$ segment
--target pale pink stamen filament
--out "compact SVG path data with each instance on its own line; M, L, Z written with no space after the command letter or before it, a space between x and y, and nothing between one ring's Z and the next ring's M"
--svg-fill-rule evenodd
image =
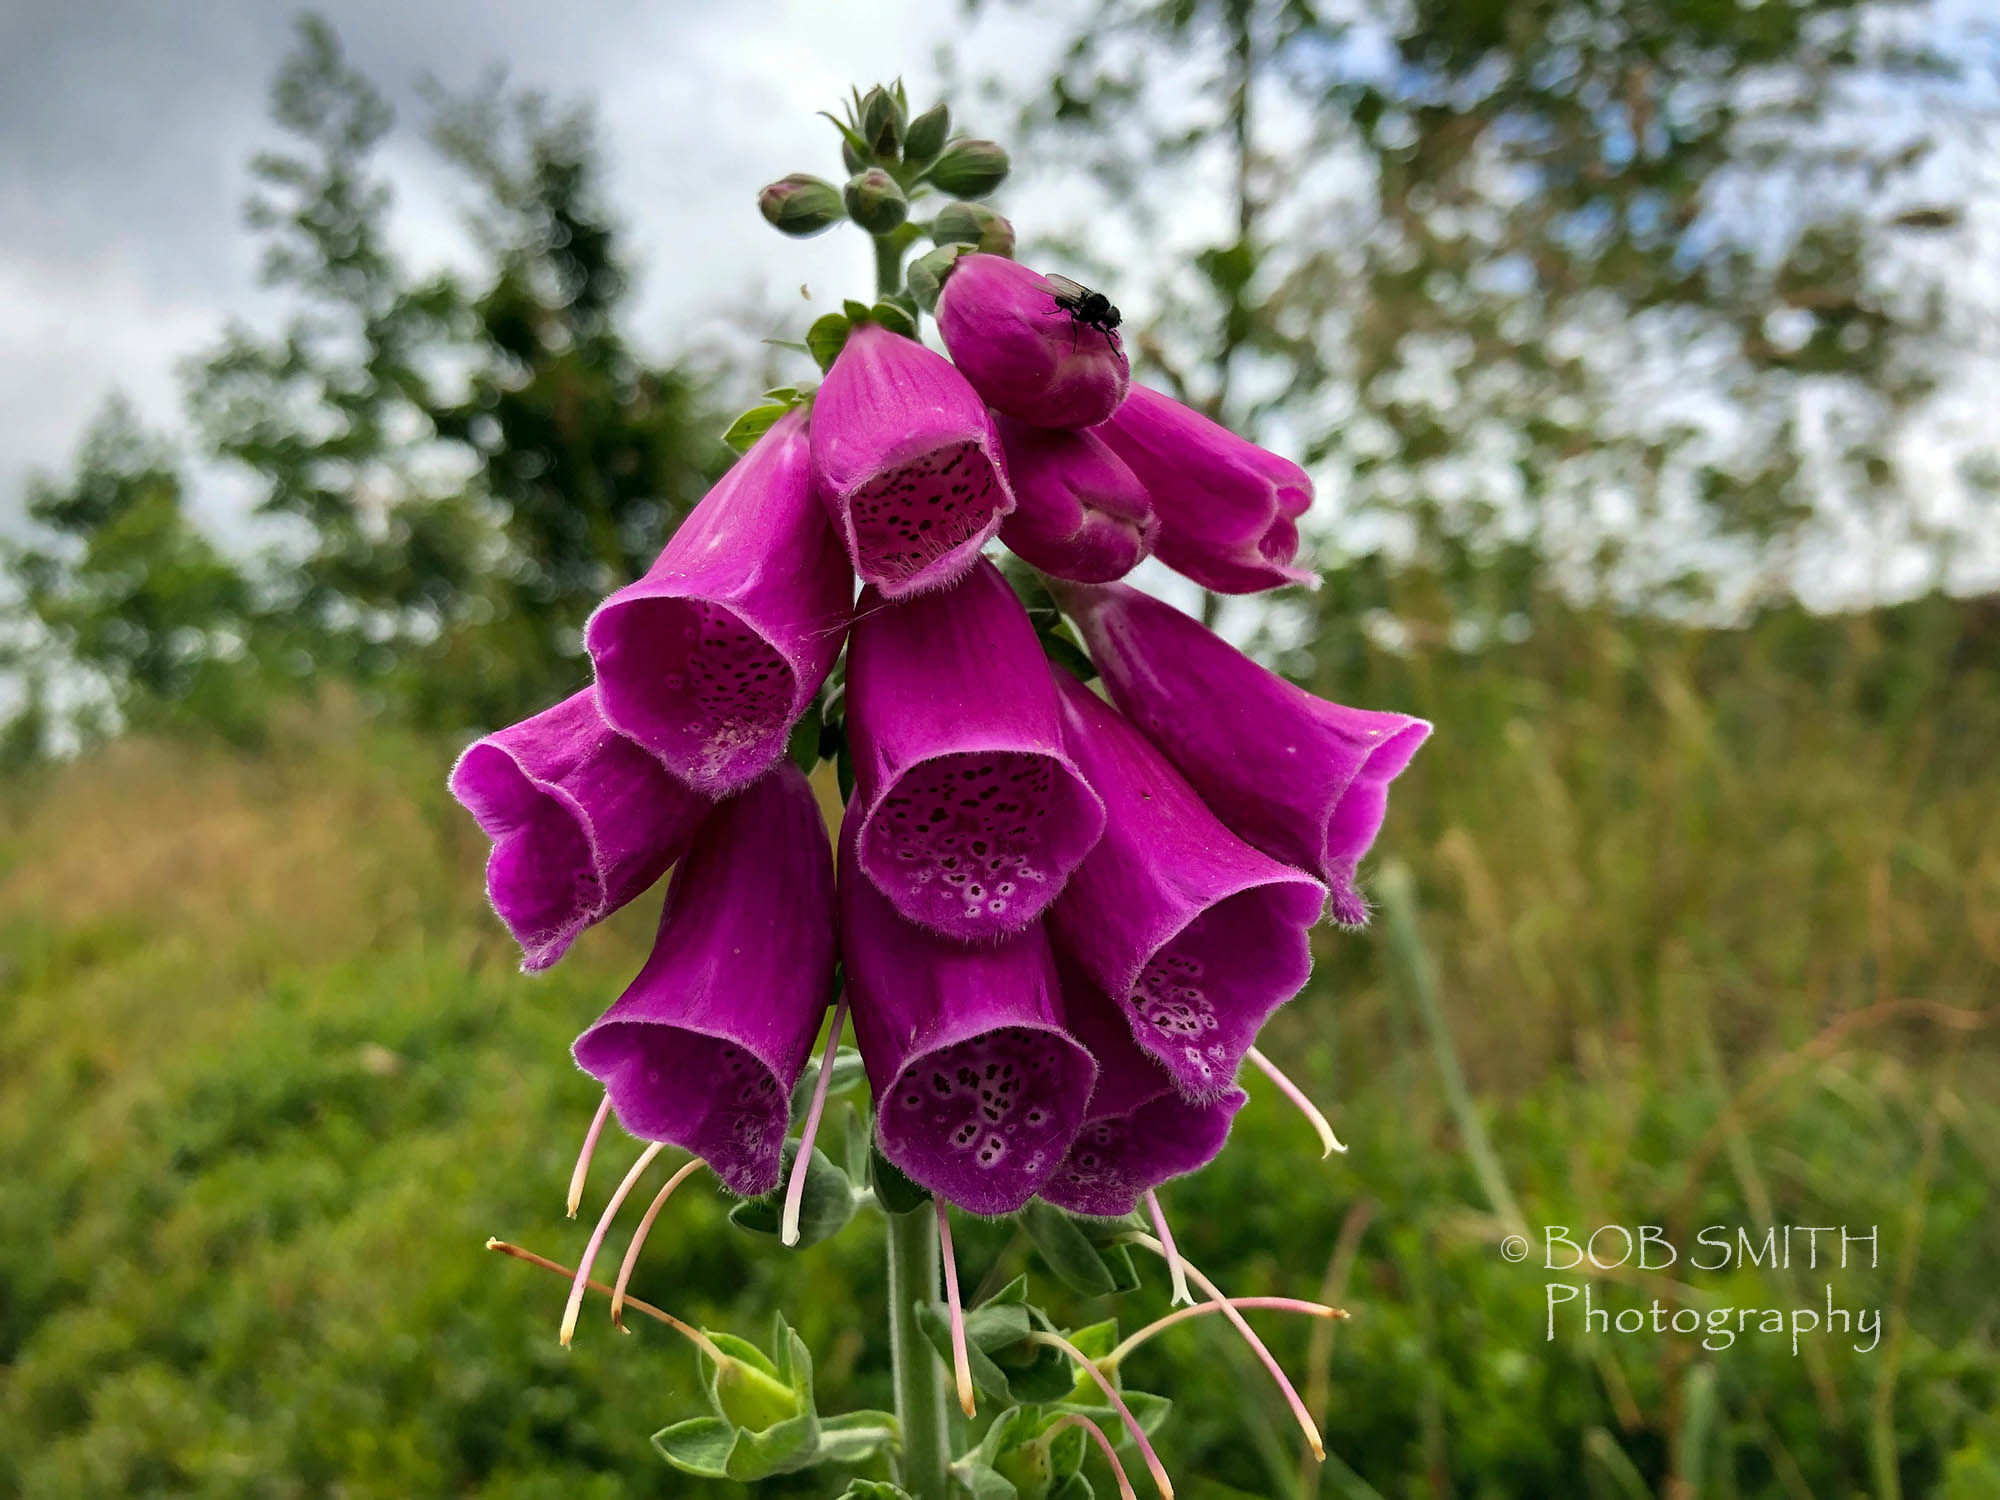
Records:
M1114 1370L1137 1347L1168 1328L1192 1319L1223 1312L1224 1303L1204 1302L1174 1310L1131 1334L1098 1363ZM1228 1306L1241 1310L1267 1310L1291 1312L1324 1319L1345 1319L1348 1315L1345 1309L1299 1299L1269 1296L1226 1298Z
M803 1195L812 1151L827 1094L834 1061L837 1055L846 1017L847 999L844 989L834 1009L834 1016L786 1192L781 1220L781 1242L788 1247L796 1245L800 1236L800 1217Z
M1345 1153L1347 1148L1337 1137L1326 1117L1307 1095L1254 1046L1246 1051L1247 1058L1263 1071L1293 1105L1305 1116L1320 1137L1323 1158L1336 1152Z
M1172 1283L1171 1306L1192 1305L1194 1300L1189 1290L1185 1274L1169 1227L1155 1190L1147 1189L1145 1197L1151 1218L1163 1247Z
M623 1202L649 1165L664 1147L664 1143L654 1142L647 1146L616 1189L594 1229L578 1267L564 1314L559 1335L560 1343L566 1347L571 1343L583 1298L596 1257Z
M1136 1500L1136 1493L1109 1438L1094 1421L1079 1414L1070 1413L1058 1418L1047 1430L1052 1433L1071 1426L1081 1427L1091 1434L1100 1448L1106 1461L1112 1470L1119 1489L1121 1500Z
M607 1092L597 1109L583 1143L570 1180L567 1201L567 1216L572 1219L576 1217L582 1197L589 1167L598 1141L611 1109L611 1101Z
M956 1271L954 1248L950 1232L945 1201L934 1197L949 1313L954 1368L959 1404L968 1418L977 1414L967 1350L965 1324Z
M1235 1307L1197 1267L1183 1259L1183 1264L1189 1277L1198 1284L1246 1341L1279 1386L1316 1457L1324 1459L1324 1448L1319 1432L1302 1399L1274 1357ZM1159 1242L1144 1234L1133 1234L1123 1237L1164 1256L1165 1250Z
M650 1303L635 1297L627 1299L627 1306L672 1328L686 1337L719 1365L730 1358L703 1332ZM569 1281L575 1274L571 1268L518 1246L490 1237L485 1243L487 1249L550 1271ZM591 1278L585 1282L588 1289L608 1294L611 1289Z
M1173 1488L1163 1466L1144 1431L1116 1389L1097 1365L1059 1334L1037 1331L1029 1334L1029 1341L1059 1349L1088 1375L1106 1396L1131 1435L1163 1500L1172 1500Z
M623 1329L622 1315L628 1284L653 1223L677 1188L692 1174L707 1164L698 1156L677 1169L650 1204L632 1237L619 1271L611 1299L610 1314L613 1324Z

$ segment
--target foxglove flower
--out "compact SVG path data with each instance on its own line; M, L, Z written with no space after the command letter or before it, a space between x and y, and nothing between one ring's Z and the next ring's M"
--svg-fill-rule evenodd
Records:
M1086 427L1105 421L1126 397L1130 366L1117 333L1082 324L1058 302L1051 283L1030 269L1002 256L976 253L959 257L945 278L936 309L939 332L953 360L990 407L1023 422L1043 427Z
M1020 1209L1046 1181L1067 1153L1083 1118L1096 1070L1088 1052L1064 1029L1053 956L1041 924L995 942L968 947L909 926L857 866L858 804L850 802L842 836L840 881L841 953L856 1036L877 1105L877 1139L884 1156L914 1182L971 1213L1000 1214Z
M586 643L595 665L600 706L608 722L658 755L675 774L708 796L723 796L758 778L782 755L790 726L810 703L840 652L852 593L852 576L811 488L805 413L796 410L779 420L696 507L643 578L609 596L587 624Z
M1159 526L1149 497L1129 468L1089 432L1033 427L1002 416L996 418L1017 509L1001 525L1000 538L1010 549L1044 573L1089 584L1121 578L1152 552Z
M487 865L488 899L523 951L523 971L537 972L557 962L577 935L644 892L682 855L712 804L675 780L655 758L605 724L588 689L535 716L474 742L451 771L449 787L494 844Z
M1062 1209L1089 1216L1116 1217L1135 1211L1143 1195L1172 1178L1198 1169L1219 1154L1246 1095L1234 1086L1207 1103L1184 1098L1163 1068L1139 1048L1118 1009L1088 980L1064 965L1061 976L1067 1024L1097 1063L1096 1081L1078 1138L1039 1195Z
M1227 1095L1245 1051L1270 1013L1302 987L1311 968L1307 934L1322 910L1326 894L1318 882L1246 845L1222 826L1170 764L1137 730L1075 679L1058 672L1066 744L1106 806L1105 832L1050 912L1054 937L1067 956L1122 1009L1138 1044L1161 1064L1187 1098L1209 1102Z
M1021 929L1045 909L1104 829L1104 806L1064 749L1055 685L1033 628L1011 588L992 564L980 558L955 588L889 605L867 590L856 610L846 676L847 723L855 777L858 866L908 920L963 942Z
M695 840L670 885L652 955L625 993L574 1044L577 1064L604 1083L620 1124L637 1138L672 1143L706 1159L718 1178L736 1194L757 1195L776 1187L792 1092L817 1034L831 989L835 944L835 915L831 850L820 808L803 773L788 762L716 809Z
M942 587L963 574L1013 506L991 418L973 390L951 363L918 343L871 322L854 326L815 398L810 436L812 470L825 506L861 579L891 599Z
M1313 501L1313 484L1300 466L1240 437L1173 399L1136 384L1111 418L1093 431L1129 466L1149 492L1161 525L1155 553L1170 567L1217 593L1242 594L1313 579L1313 571L1293 565L1300 541L1295 521Z
M1079 628L1115 704L1160 748L1230 830L1273 857L1318 874L1329 888L1334 917L1352 926L1366 920L1366 908L1354 885L1356 864L1373 843L1385 815L1388 787L1432 731L1429 723L1404 714L1349 708L1314 696L1253 662L1195 620L1161 601L1123 584L1097 588L1059 588L1061 601Z

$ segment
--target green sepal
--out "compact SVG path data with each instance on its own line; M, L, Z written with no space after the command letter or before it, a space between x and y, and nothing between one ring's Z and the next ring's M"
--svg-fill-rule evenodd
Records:
M1047 1267L1070 1289L1089 1296L1109 1295L1118 1289L1114 1275L1075 1219L1039 1198L1022 1210L1018 1218Z
M739 415L723 433L722 440L738 454L745 453L792 409L792 404L783 402L772 402L750 408Z
M870 320L891 332L910 339L917 338L917 327L914 317L897 302L885 299L874 304L869 310Z
M801 1201L799 1241L790 1249L804 1249L833 1237L851 1220L855 1206L855 1193L847 1174L815 1146L809 1160ZM798 1150L797 1140L786 1140L781 1157L780 1186L768 1194L738 1201L729 1211L729 1221L746 1232L776 1238L780 1231L785 1188Z
M859 1052L854 1047L842 1045L833 1062L827 1091L830 1100L865 1080L865 1072ZM809 1107L821 1065L820 1060L816 1058L808 1062L792 1092L790 1109L793 1120L801 1118Z
M951 1464L950 1473L956 1487L954 1493L962 1493L972 1500L1021 1500L1020 1491L1007 1479L991 1467L970 1459L962 1459Z
M1085 684L1095 681L1099 675L1094 663L1082 646L1076 641L1067 621L1059 621L1054 627L1046 629L1037 628L1037 638L1047 659Z
M810 355L811 351L810 347L802 341L768 338L760 341L765 345Z
M908 165L927 165L940 153L949 136L950 118L948 106L941 102L910 121L904 134L903 159Z
M970 251L971 246L953 243L940 246L911 263L906 272L906 284L911 295L924 311L934 311L945 280L957 258Z
M899 1422L893 1412L862 1409L823 1419L821 1425L821 1442L816 1462L847 1465L864 1462L899 1440Z
M844 299L842 305L842 313L853 323L861 323L871 321L871 311L869 306L854 299Z
M1142 1432L1150 1438L1163 1425L1174 1405L1170 1398L1144 1391L1121 1389L1120 1396ZM1094 1400L1078 1397L1057 1402L1058 1409L1090 1417L1112 1433L1123 1420L1092 1384Z
M1077 1472L1050 1494L1047 1500L1094 1500L1094 1490L1085 1476Z
M1139 1290L1142 1284L1128 1246L1122 1243L1100 1248L1100 1257L1112 1274L1116 1294Z
M829 370L844 346L851 330L851 320L842 313L828 313L816 320L808 330L806 340L807 350L823 371Z
M879 1205L888 1213L903 1214L930 1207L931 1193L912 1182L882 1154L878 1145L871 1145L870 1164L870 1182Z
M988 1351L1008 1347L1023 1341L1030 1329L1025 1309L1010 1305L998 1309L989 1304L966 1314L967 1361L974 1384L986 1394L1000 1400L1016 1400L1006 1373L991 1358ZM919 1326L938 1352L940 1359L948 1365L953 1361L948 1309L940 1303L923 1303L915 1310ZM991 1309L993 1315L981 1320L980 1314Z
M809 706L792 728L787 743L787 756L803 773L810 775L819 763L823 729L817 705Z
M728 1461L735 1446L738 1429L733 1424L716 1417L697 1417L673 1424L654 1433L651 1439L654 1446L672 1467L696 1477L715 1479L729 1479Z

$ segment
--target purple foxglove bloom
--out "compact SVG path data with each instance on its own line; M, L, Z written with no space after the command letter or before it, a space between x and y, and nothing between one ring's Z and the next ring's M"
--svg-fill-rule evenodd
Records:
M859 866L905 918L953 939L970 942L1018 930L1041 914L1101 834L1104 806L1064 749L1055 685L1034 630L1014 593L991 562L980 558L955 588L890 605L864 591L852 633L846 677L847 725L854 768Z
M860 577L890 599L946 586L964 573L1014 505L991 418L975 393L951 363L920 344L874 323L855 326L816 396L811 426L811 464L820 495Z
M1405 714L1349 708L1314 696L1255 663L1192 618L1139 590L1115 584L1102 588L1061 588L1061 603L1076 622L1114 703L1159 747L1230 830L1273 857L1317 874L1328 885L1335 919L1354 926L1366 920L1366 907L1354 885L1355 867L1376 837L1385 814L1388 786L1431 733L1431 724Z
M1063 1029L1059 985L1047 936L1039 923L997 942L966 947L908 925L857 867L858 802L850 802L840 850L841 953L856 1036L877 1105L877 1139L884 1156L918 1184L971 1213L1000 1214L1020 1209L1055 1171L1077 1134L1096 1070L1089 1054Z
M1114 1218L1134 1211L1146 1191L1203 1166L1219 1153L1246 1095L1234 1086L1212 1102L1192 1103L1178 1092L1171 1077L1138 1047L1117 1008L1088 981L1064 966L1062 976L1065 1014L1071 1030L1092 1055L1099 1069L1082 1128L1061 1165L1041 1190L1042 1198L1072 1213Z
M968 254L955 261L945 279L936 310L939 333L959 370L992 408L1028 424L1045 427L1087 427L1105 421L1126 397L1131 372L1118 334L1082 323L1057 301L1055 288L1038 273L999 255Z
M1122 461L1089 432L1033 427L1000 415L996 419L1017 509L1001 523L1000 538L1013 551L1046 574L1087 583L1107 582L1122 577L1152 552L1159 525L1145 489Z
M1317 881L1266 856L1229 833L1155 747L1115 711L1068 674L1057 673L1067 746L1106 805L1105 832L1051 910L1052 933L1061 951L1121 1007L1139 1045L1165 1068L1186 1098L1210 1102L1226 1095L1245 1052L1269 1014L1301 988L1311 969L1307 933L1322 911L1326 891Z
M1131 468L1148 491L1161 522L1155 553L1171 568L1218 593L1241 594L1314 579L1312 570L1293 566L1300 539L1295 522L1313 501L1313 483L1299 466L1232 433L1191 408L1136 384L1116 412L1094 432Z
M533 717L476 741L462 755L449 777L450 789L493 843L487 867L488 899L523 951L522 970L533 973L556 963L579 933L646 891L686 849L712 804L675 780L655 758L605 724L588 689Z
M644 578L612 594L589 620L585 641L596 668L599 705L610 724L657 754L676 775L707 795L721 797L754 781L783 754L789 728L811 702L840 652L852 596L852 577L811 486L805 415L797 410L778 421L691 512Z
M638 1138L672 1143L704 1158L725 1187L741 1195L762 1194L777 1186L791 1094L819 1030L831 989L837 935L832 860L824 819L804 774L787 761L739 795L718 805L689 850L670 885L652 955L624 993L574 1044L577 1064L603 1083L622 1127Z

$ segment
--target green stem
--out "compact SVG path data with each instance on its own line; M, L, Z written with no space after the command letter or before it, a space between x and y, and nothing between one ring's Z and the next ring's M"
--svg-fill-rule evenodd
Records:
M878 235L873 239L876 274L876 294L878 298L885 298L903 290L902 249L893 243L892 235Z
M939 1275L939 1251L934 1213L928 1204L908 1214L886 1214L889 1311L895 1405L901 1429L901 1485L915 1497L943 1496L946 1492L949 1457L942 1367L914 1316L917 1305L935 1298Z

